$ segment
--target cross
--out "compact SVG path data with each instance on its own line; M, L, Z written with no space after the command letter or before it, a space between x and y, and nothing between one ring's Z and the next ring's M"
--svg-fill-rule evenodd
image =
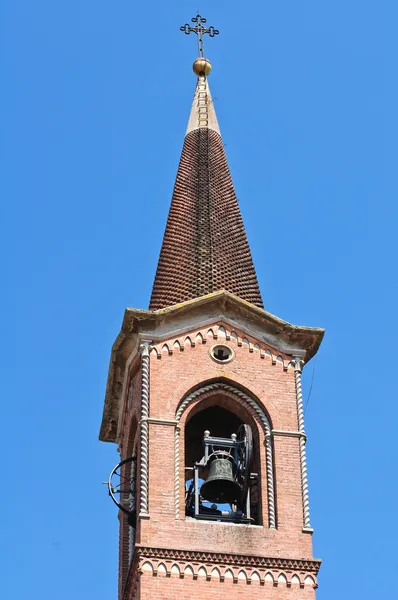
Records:
M180 27L180 32L181 31L188 35L192 32L198 36L198 47L199 57L204 57L203 36L208 33L210 37L214 37L214 36L219 34L219 30L215 29L212 25L208 28L204 27L204 24L207 23L207 19L202 17L199 13L191 19L191 22L197 24L192 27L187 23Z

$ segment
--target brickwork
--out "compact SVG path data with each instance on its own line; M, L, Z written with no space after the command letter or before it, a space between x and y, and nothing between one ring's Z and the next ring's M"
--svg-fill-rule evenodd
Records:
M229 291L259 307L263 305L251 254L220 134L210 129L202 128L189 132L185 139L175 185L150 303L150 310L159 309L223 289Z
M202 600L206 598L213 600L227 599L232 600L259 600L259 598L266 598L270 600L313 600L315 596L314 584L310 580L305 584L301 585L295 578L288 587L286 577L280 573L275 582L270 573L267 579L260 580L260 575L248 581L243 571L239 572L235 581L232 575L228 573L222 581L218 574L211 570L207 578L204 568L202 573L195 579L190 574L180 578L177 572L169 575L164 574L153 576L146 573L140 578L139 587L141 598L149 598L177 600ZM133 596L128 599L133 600Z
M149 461L149 518L139 519L137 535L136 561L130 571L126 587L126 530L122 520L121 557L123 572L120 582L120 598L131 600L155 598L202 598L204 594L219 599L258 598L266 594L267 599L314 599L318 563L312 559L312 535L303 531L303 514L296 388L292 357L277 352L271 347L220 321L204 328L184 333L182 337L165 339L151 347L150 362ZM260 490L262 521L258 526L203 521L185 518L184 503L185 476L184 471L184 442L185 424L195 412L212 405L223 406L238 415L254 429L259 454ZM254 409L223 389L197 396L184 410L179 419L180 446L178 459L179 497L179 513L176 519L175 447L176 415L185 397L210 382L217 382L231 389L245 390L267 414L273 431L272 442L274 454L273 471L275 482L277 529L270 529L268 522L267 473L264 426ZM137 372L132 403L125 402L121 443L122 458L127 455L132 415L139 414L138 388L140 377ZM141 547L183 552L214 553L205 560L176 560L169 556L163 559L156 555L137 559L137 553ZM222 342L234 350L234 359L226 364L215 363L209 352L212 346ZM285 567L278 563L272 568L263 561L277 556L286 561Z

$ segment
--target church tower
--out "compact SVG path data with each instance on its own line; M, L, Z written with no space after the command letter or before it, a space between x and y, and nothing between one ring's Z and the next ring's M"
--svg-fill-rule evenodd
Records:
M199 55L193 66L197 81L148 311L126 308L122 327L112 349L100 439L118 444L120 459L109 480L109 493L119 508L120 534L119 567L119 600L201 600L314 599L320 560L313 559L306 462L304 418L301 376L303 367L319 349L324 330L292 325L264 310L254 265L234 189L208 83L211 65L203 54L203 36L218 34L199 14L181 30L198 35Z

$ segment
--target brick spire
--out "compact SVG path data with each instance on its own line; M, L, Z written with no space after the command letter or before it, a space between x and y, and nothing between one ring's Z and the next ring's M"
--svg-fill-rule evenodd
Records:
M206 76L200 74L198 79L179 166L150 302L149 310L156 310L224 289L259 307L263 305L249 246L228 165Z

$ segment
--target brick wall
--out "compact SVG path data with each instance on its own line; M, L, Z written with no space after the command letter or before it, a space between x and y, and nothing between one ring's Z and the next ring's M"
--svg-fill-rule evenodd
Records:
M302 531L303 525L299 444L299 438L280 434L274 436L274 469L277 510L277 529L269 529L267 520L268 508L267 502L264 430L258 417L253 411L250 417L258 442L261 480L262 526L251 526L186 519L184 511L184 428L191 415L202 408L201 403L220 403L233 412L251 411L238 406L232 396L211 393L192 402L183 413L180 423L180 508L178 520L175 514L175 482L174 429L173 424L149 423L149 518L139 520L137 541L140 546L217 553L252 557L279 557L293 560L290 572L284 572L278 584L278 570L272 573L272 581L264 579L266 571L259 571L260 581L249 579L253 569L246 570L246 580L239 579L235 568L232 581L207 577L182 576L185 567L181 563L178 576L172 576L171 572L159 573L151 562L155 573L142 570L143 561L133 569L140 574L139 591L133 593L134 576L130 573L128 587L131 600L151 598L202 598L205 592L207 597L250 600L265 594L267 598L313 600L316 574L304 570L299 574L295 560L312 559L312 544L311 535ZM150 418L174 421L179 404L186 395L206 382L221 381L248 392L268 414L273 430L297 433L298 424L294 372L290 357L282 355L263 343L236 330L232 332L225 324L217 323L214 327L186 333L181 338L165 340L153 348L150 363ZM209 348L218 343L225 343L234 350L235 359L226 364L219 364L210 357ZM126 413L122 435L122 456L127 450L128 431L131 415L136 414L139 421L139 394L136 390L133 404ZM121 564L126 565L125 552L125 538L121 538ZM215 565L207 564L207 574L211 573ZM121 590L124 586L125 574L121 581ZM221 336L216 333L221 325Z

